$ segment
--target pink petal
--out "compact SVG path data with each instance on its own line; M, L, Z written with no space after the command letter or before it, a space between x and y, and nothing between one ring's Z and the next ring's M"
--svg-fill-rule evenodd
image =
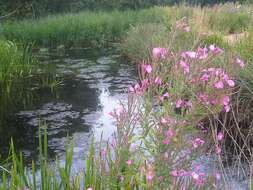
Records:
M222 105L226 106L229 105L230 101L230 97L226 95L226 97L225 95L222 99L222 103L221 101Z
M230 87L234 87L235 86L235 82L232 80L228 80L226 81Z
M132 163L132 160L129 159L126 163L128 164L126 165L130 165L128 166L132 165L133 161Z
M236 63L242 68L246 67L245 66L245 65L244 61L238 58L236 58Z
M146 65L145 69L148 74L150 74L152 71L152 66L148 64L149 65Z
M215 88L219 89L223 89L224 87L224 85L222 81L219 81L214 84Z
M181 108L183 104L183 103L182 99L178 99L176 103L176 108Z
M223 140L224 136L225 135L221 132L219 132L217 136L217 140L219 141Z
M229 112L231 108L230 109L230 105L226 105L225 107L224 105L224 109L227 114Z

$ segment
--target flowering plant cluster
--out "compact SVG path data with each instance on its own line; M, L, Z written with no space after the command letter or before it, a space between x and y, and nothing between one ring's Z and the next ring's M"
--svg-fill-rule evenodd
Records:
M222 49L214 45L206 47L199 47L195 50L176 52L172 52L170 48L158 47L153 48L150 61L141 63L139 67L140 81L129 87L128 105L122 105L110 114L116 120L117 130L113 139L108 144L106 149L101 150L100 156L96 161L99 166L99 172L103 179L110 179L110 182L114 181L115 187L126 187L130 189L137 187L152 189L185 189L208 185L214 186L221 177L219 173L210 176L193 167L193 162L199 155L206 142L203 133L196 128L203 118L223 112L225 113L230 112L232 104L232 95L236 87L236 75L238 71L244 67L244 63L240 58L228 56ZM221 154L220 144L224 137L223 131L216 134L215 151L217 155ZM177 22L177 27L188 32L189 28L184 21Z

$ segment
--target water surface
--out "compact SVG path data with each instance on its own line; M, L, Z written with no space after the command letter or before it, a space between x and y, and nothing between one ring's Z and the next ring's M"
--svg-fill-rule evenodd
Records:
M42 122L47 124L48 138L49 156L53 159L56 155L60 157L64 156L66 141L68 137L72 139L74 144L74 155L76 160L83 159L83 154L89 147L93 135L98 142L102 133L104 139L108 139L115 129L113 123L108 114L111 111L122 101L126 100L126 93L127 87L135 82L136 78L135 66L128 63L121 58L117 51L109 49L105 50L84 49L60 50L50 50L45 49L35 54L40 62L41 67L49 69L50 72L55 73L60 80L60 84L53 93L50 89L43 89L39 91L39 101L23 110L21 110L12 117L8 125L1 128L0 148L2 152L7 151L11 137L13 138L16 148L24 153L26 160L37 159L38 151L38 129Z

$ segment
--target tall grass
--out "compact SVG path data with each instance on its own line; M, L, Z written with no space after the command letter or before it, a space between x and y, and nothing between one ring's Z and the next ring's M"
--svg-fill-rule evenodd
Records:
M71 173L71 167L73 163L73 149L69 144L66 148L66 153L65 155L66 159L64 165L51 166L48 161L48 156L47 147L48 149L47 140L47 131L45 126L41 126L39 130L39 170L36 170L35 162L33 161L29 170L25 167L23 158L23 154L16 154L13 142L11 142L9 159L6 164L1 166L1 179L0 190L14 190L21 189L38 190L36 189L45 190L58 190L62 189L67 190L79 190L81 185L80 180L81 176L77 175L78 176L72 178Z
M31 50L30 46L22 47L18 47L15 43L8 41L0 41L0 98L1 106L0 110L1 116L6 114L14 107L18 107L17 102L24 102L24 91L26 91L23 86L21 81L26 77L30 75L32 68Z
M83 12L75 14L69 14L54 16L48 16L48 17L36 20L27 20L19 22L7 23L2 24L2 30L1 35L10 40L15 40L27 42L34 42L39 45L59 45L63 44L69 46L74 44L85 45L95 44L99 46L107 41L114 41L120 37L130 26L140 23L153 22L162 22L166 15L162 8L154 8L138 11L129 11L121 12L117 11L109 12Z
M32 92L31 88L36 86L36 88L48 87L53 88L53 85L58 85L53 73L44 74L46 73L39 74L37 71L38 66L37 61L33 58L32 54L32 50L33 44L27 43L22 45L18 45L15 43L10 41L0 40L0 105L0 124L2 125L9 116L11 114L27 105L31 104L36 99L35 95L36 93L34 89ZM42 67L42 73L44 70Z
M170 7L157 7L135 11L128 11L94 12L86 11L78 13L70 13L59 15L50 15L47 17L39 19L9 22L2 23L1 26L0 36L4 37L9 40L14 40L24 42L35 42L37 45L48 46L66 45L68 47L74 45L93 45L100 46L104 45L108 42L116 41L122 38L127 30L132 26L136 26L140 24L151 23L162 24L166 27L169 27L171 22L185 17L189 19L192 26L200 29L200 27L205 28L206 32L219 32L225 35L231 33L241 32L247 29L252 24L251 6L246 7L245 5L240 8L233 4L228 4L211 8L192 7L181 4L181 5Z

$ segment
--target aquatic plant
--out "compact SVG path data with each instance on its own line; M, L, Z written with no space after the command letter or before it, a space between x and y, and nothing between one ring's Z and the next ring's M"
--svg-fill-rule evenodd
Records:
M4 113L8 113L12 106L17 106L15 103L21 93L21 98L23 99L23 91L24 91L20 85L21 89L17 86L14 87L14 83L21 82L20 80L30 75L32 68L31 49L29 46L22 48L16 47L18 46L14 43L9 41L0 41L0 94L1 110L0 108L1 117ZM15 94L16 95L14 99L10 98ZM21 100L22 104L24 100Z
M9 41L0 40L0 105L1 103L0 112L0 125L2 125L6 122L8 122L9 116L19 109L20 109L32 103L36 98L35 94L36 88L52 88L58 84L54 74L50 73L44 74L42 69L42 74L37 72L38 65L36 60L32 55L32 51L33 45L28 43L23 45L17 45L16 43Z

